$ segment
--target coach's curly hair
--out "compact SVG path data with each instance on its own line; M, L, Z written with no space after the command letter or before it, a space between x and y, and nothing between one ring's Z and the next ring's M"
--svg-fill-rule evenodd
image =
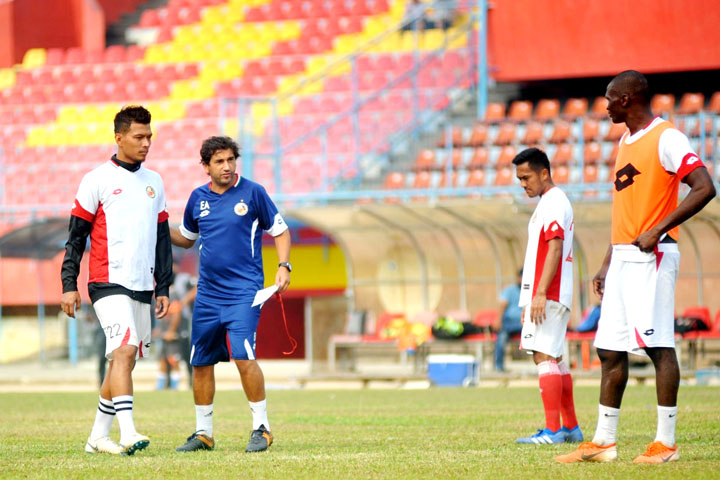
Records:
M240 150L238 144L228 136L213 136L205 139L200 149L201 163L208 165L211 158L217 151L228 149L232 150L235 158L238 159L240 155Z
M138 105L130 105L122 108L116 115L114 119L114 133L125 133L130 129L131 123L137 123L147 125L151 123L151 115L149 111L142 106Z

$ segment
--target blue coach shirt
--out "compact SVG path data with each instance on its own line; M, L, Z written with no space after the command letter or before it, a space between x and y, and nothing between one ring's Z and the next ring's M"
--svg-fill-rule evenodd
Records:
M187 203L180 231L183 236L190 240L200 239L200 261L198 287L198 299L222 305L251 302L257 290L262 289L264 285L261 238L263 230L272 236L281 235L288 227L264 188L259 184L238 176L235 185L222 194L212 192L208 183L193 191Z

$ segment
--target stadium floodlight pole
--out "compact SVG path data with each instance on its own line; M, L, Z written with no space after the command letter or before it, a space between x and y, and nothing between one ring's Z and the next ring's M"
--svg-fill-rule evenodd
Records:
M478 23L477 46L478 65L477 66L478 79L477 92L477 118L484 121L488 99L488 87L487 46L487 0L477 0L477 13Z

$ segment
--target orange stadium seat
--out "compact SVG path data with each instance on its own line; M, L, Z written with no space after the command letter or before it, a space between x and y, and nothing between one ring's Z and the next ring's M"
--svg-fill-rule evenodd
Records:
M584 164L595 164L601 161L601 148L599 143L595 142L589 142L584 145L583 151Z
M559 100L555 99L540 99L536 107L534 118L539 121L547 121L552 120L558 117L560 110L560 104Z
M464 131L462 127L456 126L451 129L451 139L446 138L446 131L444 128L442 136L440 140L438 140L437 145L442 147L447 145L449 140L451 145L457 147L465 145L464 135Z
M417 154L413 168L417 170L428 170L437 168L435 151L431 149L423 149Z
M563 185L569 183L570 170L567 165L563 164L558 166L553 169L552 174L552 178L554 183Z
M494 185L497 186L508 186L512 184L514 176L513 169L507 166L503 166L498 168L496 174Z
M489 153L487 148L483 147L476 147L472 156L469 164L469 168L482 168L488 165L489 161Z
M605 141L619 141L620 139L627 129L625 123L616 123L610 122L608 130L604 138Z
M451 163L453 168L456 169L463 168L465 165L465 157L463 149L453 149L451 153ZM441 168L445 168L444 166Z
M521 141L524 145L535 145L539 143L543 138L544 134L544 128L543 124L535 121L531 121L526 124L525 129L525 133Z
M583 119L583 137L585 141L592 141L598 139L599 135L599 121L589 118Z
M531 119L533 107L531 101L516 100L511 103L510 108L508 115L508 119L518 122L525 121Z
M573 144L564 143L557 145L557 148L550 163L554 166L563 165L567 165L573 161L574 151Z
M720 114L720 91L717 91L712 94L708 104L707 109L710 113Z
M607 118L607 103L608 105L607 99L603 96L597 96L593 102L591 109L591 116L598 118Z
M500 122L505 120L506 114L506 104L497 102L492 102L487 105L485 115L485 121L493 123L494 122Z
M551 136L549 140L550 143L562 143L571 140L572 135L571 130L571 125L567 122L562 120L558 120L554 122L553 131Z
M681 98L677 111L678 114L694 114L699 113L703 109L704 103L704 95L701 93L684 93Z
M495 163L498 167L511 165L513 160L517 154L517 150L515 146L510 145L502 147L502 148L498 157Z
M657 94L652 97L651 102L651 108L652 112L656 115L670 115L674 113L675 107L675 99L674 95L670 94Z
M515 141L516 131L516 124L508 122L503 122L505 123L500 124L497 134L492 144L499 145L507 145L512 143Z
M483 145L487 142L488 138L488 129L486 125L482 123L476 123L473 127L469 141L468 140L467 145L476 147Z
M598 179L598 166L594 164L589 164L584 166L583 177L584 183L597 183Z
M422 189L426 189L431 188L433 176L431 172L424 170L425 171L420 171L416 173L413 184L413 188Z
M569 120L573 120L577 118L582 117L586 115L588 110L588 100L585 98L571 98L566 100L563 109L562 116Z
M486 178L486 174L484 169L480 168L477 168L470 170L466 184L467 187L481 187L485 186Z

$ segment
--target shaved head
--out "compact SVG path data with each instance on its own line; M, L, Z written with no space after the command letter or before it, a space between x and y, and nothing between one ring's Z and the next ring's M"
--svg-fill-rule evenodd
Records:
M634 70L628 70L622 72L612 79L608 87L616 91L620 96L625 95L632 99L637 100L646 105L650 103L650 94L647 80L645 76L639 72Z

